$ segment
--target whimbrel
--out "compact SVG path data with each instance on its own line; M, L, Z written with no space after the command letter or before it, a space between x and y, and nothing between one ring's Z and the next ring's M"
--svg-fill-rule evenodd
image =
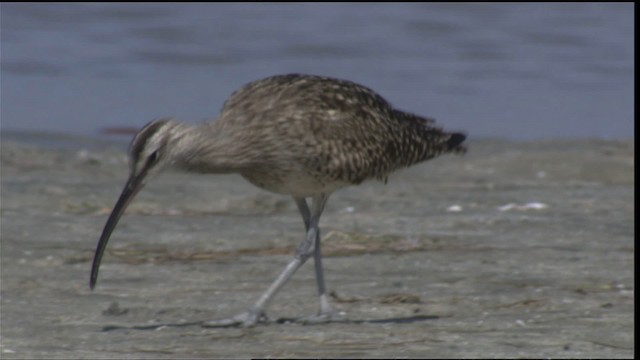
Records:
M233 93L225 103L217 120L193 126L170 119L155 120L144 126L134 137L129 148L130 176L105 225L94 256L90 280L91 290L95 286L102 257L110 236L127 205L143 187L147 179L168 168L206 174L238 173L257 187L273 192L292 196L303 219L306 234L295 249L293 258L275 280L248 311L227 319L210 321L206 326L252 326L266 318L265 309L274 296L308 258L314 257L316 278L320 301L319 312L305 321L330 321L336 317L326 294L320 247L319 220L328 197L339 188L359 184L368 179L386 180L393 171L451 152L463 153L467 150L462 144L467 135L455 132L447 132L436 126L434 120L398 110L371 89L349 81L310 75L289 74L270 77L250 83Z

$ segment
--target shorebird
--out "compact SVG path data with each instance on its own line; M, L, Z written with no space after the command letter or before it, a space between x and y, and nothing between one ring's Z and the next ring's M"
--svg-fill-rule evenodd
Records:
M250 326L267 319L265 312L269 303L300 266L313 255L320 303L318 314L303 319L307 322L326 322L337 317L327 297L321 256L319 220L329 196L338 189L372 179L386 181L389 173L447 153L465 153L467 148L462 144L467 135L457 132L447 132L436 126L434 120L398 110L371 89L349 81L312 75L290 74L274 76L249 83L233 93L225 103L217 120L203 123L194 126L171 119L154 120L143 127L134 137L129 146L130 175L104 227L94 255L90 279L91 290L95 287L101 260L111 234L129 203L143 187L146 180L169 168L190 172L211 174L238 173L255 186L273 192L292 196L302 217L306 233L295 249L293 258L249 310L230 318L205 322L203 326Z

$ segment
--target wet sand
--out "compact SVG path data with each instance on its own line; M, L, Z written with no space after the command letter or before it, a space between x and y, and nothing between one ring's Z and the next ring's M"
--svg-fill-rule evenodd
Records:
M95 292L88 289L90 262L102 227L124 184L128 169L124 152L113 146L95 150L52 150L3 139L1 146L1 326L0 349L2 358L226 358L273 357L550 357L631 358L634 354L634 141L563 140L520 143L497 140L470 141L470 152L463 157L447 156L392 175L387 185L375 181L336 192L330 199L321 222L327 283L335 307L344 313L345 321L322 325L278 324L278 318L310 315L318 309L312 263L304 265L267 310L272 322L252 328L213 329L200 327L200 321L226 317L247 309L287 262L304 229L292 199L256 189L237 176L214 176L167 174L149 183L129 208L111 238Z

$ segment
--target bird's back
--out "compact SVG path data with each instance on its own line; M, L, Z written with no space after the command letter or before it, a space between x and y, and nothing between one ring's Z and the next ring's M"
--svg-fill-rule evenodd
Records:
M337 187L358 183L371 178L384 179L390 172L434 157L447 152L462 152L466 150L461 144L466 135L458 133L448 133L435 126L433 120L394 109L387 101L370 89L348 81L316 76L291 74L272 77L250 83L233 93L224 105L218 123L219 129L260 149L260 153L255 155L263 159L241 174L256 185L279 192L290 192L269 187L280 181L291 187L292 182L307 182L307 188Z

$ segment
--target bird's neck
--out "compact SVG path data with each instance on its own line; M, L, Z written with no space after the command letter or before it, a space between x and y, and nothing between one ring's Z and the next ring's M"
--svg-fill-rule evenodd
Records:
M175 167L183 171L215 174L236 173L241 171L252 163L251 153L246 150L247 145L235 140L234 134L229 134L223 131L217 124L217 122L212 123L208 122L194 126L184 124L185 127L181 133L174 139L176 152L174 159L174 163Z

